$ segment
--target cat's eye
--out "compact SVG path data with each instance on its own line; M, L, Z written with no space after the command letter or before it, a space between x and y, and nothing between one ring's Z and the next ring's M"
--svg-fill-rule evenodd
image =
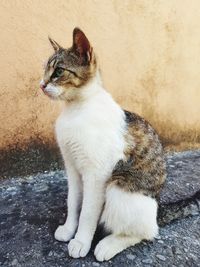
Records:
M57 67L53 73L52 78L56 78L61 76L63 74L64 70L63 68Z
M60 68L56 68L55 72L56 76L60 76L64 71L64 69Z

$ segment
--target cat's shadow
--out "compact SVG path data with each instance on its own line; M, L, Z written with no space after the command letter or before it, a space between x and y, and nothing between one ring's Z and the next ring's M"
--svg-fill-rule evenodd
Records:
M104 238L106 236L110 234L109 232L105 230L105 228L103 224L99 224L97 228L92 242L91 249L94 249L98 242Z

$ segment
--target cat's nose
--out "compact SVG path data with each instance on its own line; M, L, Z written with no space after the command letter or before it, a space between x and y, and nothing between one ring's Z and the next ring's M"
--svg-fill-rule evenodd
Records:
M43 91L46 87L48 85L42 80L40 83L40 87Z

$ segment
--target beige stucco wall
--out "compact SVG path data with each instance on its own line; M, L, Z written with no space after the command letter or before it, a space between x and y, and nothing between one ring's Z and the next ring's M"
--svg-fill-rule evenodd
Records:
M131 0L127 1L115 0L49 0L45 1L37 0L1 0L0 11L1 20L0 27L0 49L1 53L0 72L0 148L7 148L16 144L21 145L35 139L45 142L51 140L53 132L53 123L61 107L60 103L51 101L45 97L39 89L39 81L42 75L42 62L51 54L52 50L46 36L51 36L61 44L67 47L71 44L71 33L74 27L78 26L84 30L96 51L99 58L105 85L121 105L146 117L156 128L165 140L172 143L188 141L194 143L200 141L200 51L200 0L194 0Z

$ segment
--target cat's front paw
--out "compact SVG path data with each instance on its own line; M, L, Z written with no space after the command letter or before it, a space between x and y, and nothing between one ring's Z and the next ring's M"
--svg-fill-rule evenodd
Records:
M87 242L83 242L76 239L72 239L69 243L68 246L68 251L70 256L74 258L76 258L85 257L88 253L90 249L91 244Z
M66 242L70 240L71 240L72 236L73 238L74 232L75 231L71 231L64 225L60 225L56 230L54 235L55 239L59 241Z

